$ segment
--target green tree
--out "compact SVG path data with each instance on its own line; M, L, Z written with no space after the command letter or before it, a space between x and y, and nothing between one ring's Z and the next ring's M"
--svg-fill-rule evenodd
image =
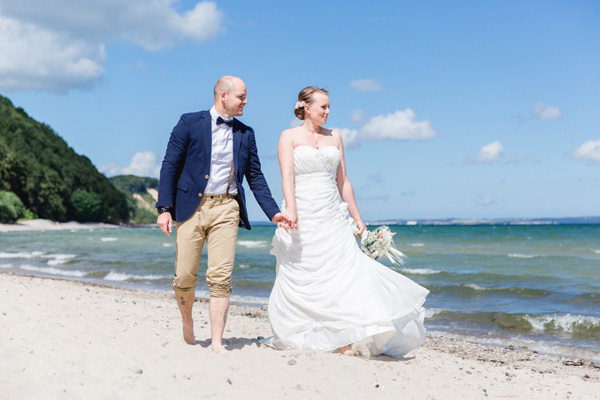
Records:
M75 220L83 222L96 222L104 220L104 215L105 213L103 201L101 196L95 193L91 193L81 189L78 189L73 192L71 196L72 214Z
M0 222L7 223L13 223L17 221L24 216L27 210L17 195L11 192L4 191L0 191Z
M127 196L115 187L104 175L99 172L87 157L79 155L57 134L46 124L35 121L22 108L15 108L7 98L0 96L0 190L12 192L19 197L26 208L41 218L59 221L76 220L94 220L106 222L127 222L130 218ZM77 207L81 207L84 197L88 206L93 203L97 209L98 198L101 202L100 212L94 209L92 214L81 214L81 209L74 207L73 199L78 200ZM78 189L88 193L92 196L73 195Z

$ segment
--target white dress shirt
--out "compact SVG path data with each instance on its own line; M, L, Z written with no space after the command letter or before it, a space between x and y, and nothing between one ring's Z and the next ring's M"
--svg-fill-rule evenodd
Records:
M220 115L213 106L209 111L211 116L212 136L211 164L209 177L205 191L208 194L225 194L227 191L227 187L229 179L233 157L233 132L231 127L224 123L217 125L216 121ZM235 177L233 177L229 191L230 194L237 195L237 186ZM222 118L228 122L231 119Z

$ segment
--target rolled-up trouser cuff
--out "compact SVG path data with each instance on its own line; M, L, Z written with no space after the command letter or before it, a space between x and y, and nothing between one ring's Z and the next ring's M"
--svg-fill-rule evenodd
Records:
M229 297L232 291L232 286L231 282L226 283L222 283L212 282L208 281L208 284L211 297Z

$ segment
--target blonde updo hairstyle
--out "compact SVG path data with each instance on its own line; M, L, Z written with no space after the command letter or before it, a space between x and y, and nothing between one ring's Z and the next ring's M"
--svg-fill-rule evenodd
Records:
M313 86L309 86L301 90L298 96L298 103L302 104L303 101L306 106L312 104L314 100L313 95L316 93L321 93L328 96L329 94L327 90L319 88ZM301 120L305 120L305 111L304 106L299 106L294 109L294 113L297 118Z

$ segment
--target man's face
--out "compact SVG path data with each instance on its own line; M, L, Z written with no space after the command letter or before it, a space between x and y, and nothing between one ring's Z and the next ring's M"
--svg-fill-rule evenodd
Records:
M230 93L225 93L223 101L223 106L227 114L232 117L235 116L239 116L243 115L243 111L244 107L248 102L246 96L246 85L242 82L235 82L229 92Z

